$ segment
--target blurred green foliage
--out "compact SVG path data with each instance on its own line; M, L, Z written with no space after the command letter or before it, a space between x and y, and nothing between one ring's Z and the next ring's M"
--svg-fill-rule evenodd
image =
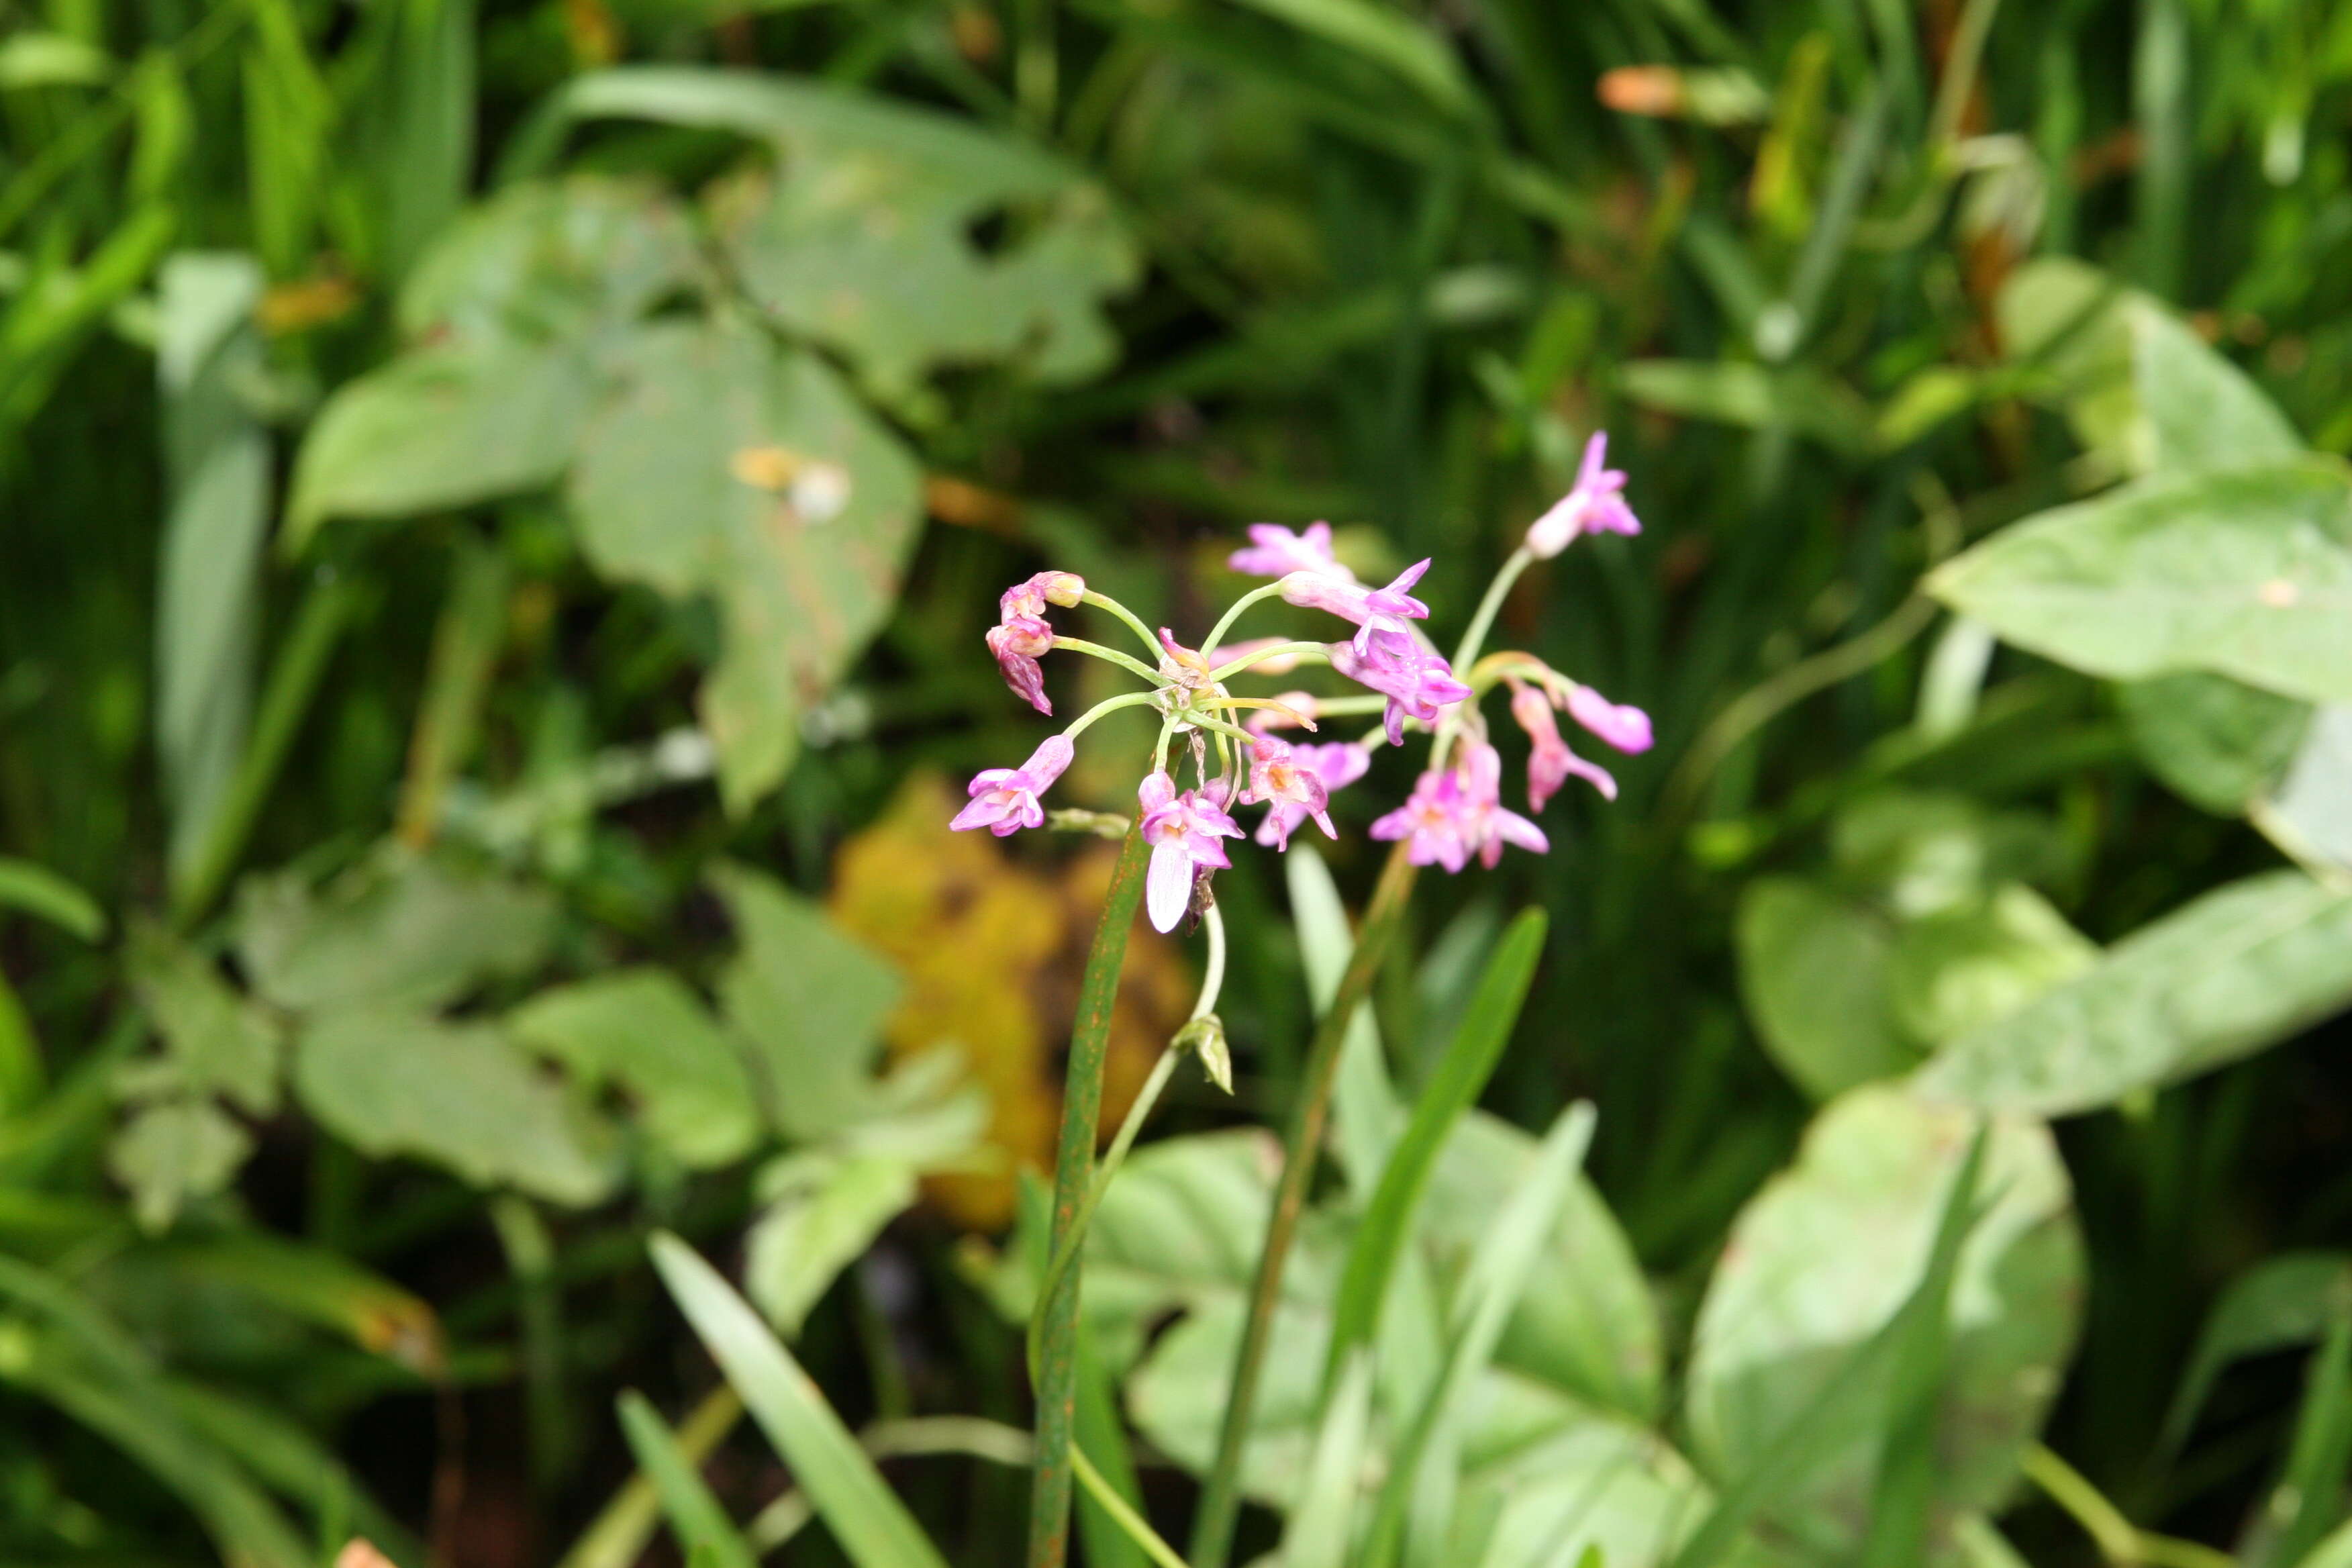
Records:
M933 852L889 819L1036 740L980 647L1001 587L1051 564L1181 628L1231 595L1224 543L1247 521L1329 518L1361 566L1437 560L1421 590L1453 624L1604 426L1646 532L1584 542L1521 582L1496 633L1655 717L1619 801L1555 809L1549 858L1423 889L1357 1036L1244 1462L1245 1546L1291 1563L2352 1563L2351 1081L2339 1063L2352 963L2352 6L2336 0L0 0L0 1560L23 1563L321 1563L360 1535L401 1564L1017 1562L1025 1313L1045 1261L1035 1212L1007 1238L959 1230L1015 1208L1005 1152L1045 1147L1051 1047L1100 877L1059 847ZM1354 835L1222 875L1241 1110L1189 1079L1097 1213L1086 1253L1079 1440L1135 1510L1082 1502L1086 1561L1142 1563L1134 1517L1174 1541L1211 1450L1273 1181L1261 1121L1279 1121L1371 861ZM1117 1026L1131 1046L1182 1016L1178 961L1139 939ZM1084 758L1070 804L1117 807L1133 780ZM835 897L836 856L864 844L877 869Z

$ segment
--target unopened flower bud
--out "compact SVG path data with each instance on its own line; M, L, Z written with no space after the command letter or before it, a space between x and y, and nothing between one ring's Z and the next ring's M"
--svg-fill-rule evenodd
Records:
M1172 1043L1177 1049L1191 1049L1199 1057L1205 1075L1215 1085L1229 1095L1234 1093L1229 1044L1219 1016L1212 1012L1190 1022L1177 1035Z

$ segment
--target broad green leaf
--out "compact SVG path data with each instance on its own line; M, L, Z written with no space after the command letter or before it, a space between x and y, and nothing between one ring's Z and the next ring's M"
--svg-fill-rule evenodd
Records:
M847 1556L860 1568L946 1568L945 1561L892 1492L814 1383L748 1305L709 1264L674 1236L660 1232L650 1244L654 1261L670 1292L702 1342L786 1463Z
M266 1009L236 992L213 966L154 924L140 921L131 928L129 972L151 1018L163 1037L180 1088L197 1094L221 1093L257 1116L273 1113L278 1102L278 1072L283 1043L281 1027Z
M2063 843L2053 823L2028 810L1995 810L1969 796L1951 792L1887 787L1872 789L1841 809L1831 826L1831 846L1839 880L1866 894L1899 919L1913 919L1978 901L2006 882L2046 879L2064 867Z
M2009 884L1978 903L1939 911L1904 925L1896 935L1886 975L1894 1022L1914 1041L1930 1047L2008 1016L2060 984L2083 973L2096 963L2100 952L2039 894L2022 884Z
M328 518L386 519L458 508L554 484L571 458L597 387L594 362L584 346L489 341L434 344L404 355L340 387L312 425L295 466L285 546L298 550Z
M2049 1116L2067 1115L2113 1103L2126 1094L2179 1081L2263 1049L2352 1003L2352 895L2325 886L2299 872L2284 870L2247 879L2205 895L2113 945L2097 964L2017 1011L1942 1047L1913 1080L1918 1092L1932 1099Z
M2273 402L2237 367L2199 338L2174 315L2149 301L2130 310L2134 388L2152 437L2152 467L2168 472L2252 468L2293 462L2305 452L2305 443Z
M2004 348L2015 361L2035 361L2046 374L2084 445L2109 454L2122 470L2135 474L2246 468L2292 461L2304 452L2304 442L2265 394L2227 357L2203 342L2163 303L2079 261L2055 257L2032 259L2011 273L1996 304Z
M2283 779L2271 797L2257 804L2252 815L2258 826L2275 841L2306 864L2315 862L2352 870L2352 705L2333 704L2317 709Z
M753 1050L766 1071L778 1121L794 1137L815 1140L838 1131L878 1109L869 1072L884 1020L899 997L901 984L888 963L840 931L820 908L763 875L740 866L721 864L711 870L711 882L724 899L736 929L738 951L720 974L718 987L729 1024Z
M32 861L0 855L0 909L12 909L35 915L89 942L100 942L109 926L103 910L86 892L67 879Z
M1415 1231L1423 1200L1440 1152L1456 1125L1483 1090L1510 1037L1542 952L1548 921L1540 910L1528 910L1515 920L1486 968L1460 1029L1414 1104L1411 1119L1391 1152L1376 1188L1360 1214L1336 1299L1336 1317L1326 1367L1327 1382L1337 1379L1342 1362L1371 1339L1400 1256Z
M1925 1272L1949 1189L1970 1145L1974 1113L1928 1106L1893 1086L1864 1086L1820 1111L1792 1168L1766 1186L1737 1220L1699 1313L1689 1376L1688 1410L1695 1455L1712 1475L1736 1478L1758 1462L1902 1307ZM2046 1128L2024 1118L1995 1123L1980 1186L1986 1205L1960 1247L1938 1420L1935 1502L1942 1519L1999 1504L2013 1483L2021 1452L2037 1432L2074 1344L2084 1269L2067 1177ZM1845 1554L1860 1545L1879 1453L1875 1427L1858 1427L1801 1480L1762 1501L1762 1526L1813 1553ZM1884 1356L1874 1363L1882 1379L1891 1371Z
M1005 363L1049 383L1079 380L1108 366L1118 347L1099 303L1135 281L1139 262L1104 191L1039 149L909 104L774 77L678 68L641 67L604 71L570 83L553 110L565 118L629 117L728 130L772 142L780 156L775 173L740 177L713 200L720 242L751 295L789 331L840 351L866 383L892 397L909 392L928 371L941 365ZM996 254L984 254L971 237L976 225L1003 218L1010 237Z
M600 1200L613 1184L608 1134L497 1026L476 1023L446 1023L381 1007L333 1011L312 1019L297 1037L294 1084L304 1105L319 1121L362 1152L378 1157L402 1153L434 1161L478 1185L508 1185L558 1203L584 1205Z
M444 340L492 344L563 343L627 328L674 295L709 286L683 208L655 183L580 174L560 180L519 184L488 199L440 236L403 286L398 301L399 328L409 341Z
M1665 1350L1654 1297L1630 1241L1595 1186L1580 1171L1571 1176L1559 1224L1529 1261L1530 1277L1506 1325L1496 1363L1604 1410L1642 1421L1655 1417L1662 1394ZM1541 1146L1537 1137L1488 1113L1474 1110L1457 1126L1438 1163L1427 1203L1424 1232L1448 1273L1459 1273L1490 1229L1492 1220L1533 1170Z
M108 1144L107 1169L131 1194L133 1210L142 1228L153 1233L168 1229L189 1201L216 1194L227 1188L253 1150L252 1139L240 1125L207 1100L194 1099L155 1103L134 1112Z
M2198 669L2223 674L2284 695L2319 701L2352 700L2352 640L2342 634L2352 607L2352 490L2336 463L2312 458L2297 464L2152 479L2029 518L1937 570L1927 585L1947 605L1987 623L2009 641L2088 673L2126 680Z
M2338 1252L2291 1252L2267 1258L2231 1281L2207 1317L2164 1422L2161 1445L2168 1454L2179 1450L2221 1373L2240 1359L2316 1342L2325 1331L2333 1315L2352 1306L2352 1258Z
M713 1568L754 1568L758 1558L730 1519L675 1435L648 1401L634 1389L623 1391L616 1403L623 1431L642 1471L650 1479L669 1524L681 1548L698 1563L707 1559Z
M1684 1458L1661 1438L1634 1424L1593 1420L1577 1423L1469 1479L1456 1513L1457 1562L1470 1568L1580 1568L1591 1562L1611 1568L1660 1568L1705 1516L1712 1495ZM1724 1568L1748 1568L1760 1559L1743 1542ZM1483 1512L1492 1515L1482 1532L1473 1523Z
M360 1004L428 1007L457 999L484 981L523 974L540 965L551 936L554 903L544 890L387 845L365 860L316 889L298 871L250 878L240 889L237 911L238 955L257 992L278 1006L298 1011Z
M687 986L667 971L648 968L625 971L542 992L508 1016L507 1026L521 1044L562 1064L586 1087L616 1082L630 1095L647 1133L689 1168L726 1165L750 1152L763 1131L757 1089L740 1049Z
M1802 879L1766 876L1748 884L1741 893L1737 925L1740 987L1758 1033L1775 1062L1808 1094L1823 1100L1863 1082L1900 1075L1920 1060L1920 1051L1895 1027L1889 974L1895 934L1885 917L1862 901Z
M266 281L258 261L241 253L189 252L167 260L159 278L157 365L163 405L169 504L163 532L154 644L159 761L172 815L170 857L174 878L184 876L217 811L244 750L254 695L254 659L262 611L260 571L271 515L270 442L253 401L263 368L262 339L253 317Z
M703 723L720 751L722 794L738 811L782 780L796 752L801 718L863 649L889 610L920 519L919 476L904 447L855 401L822 360L756 331L668 321L640 328L616 357L614 389L598 405L571 489L576 521L586 554L608 576L645 583L671 596L715 598L722 615L721 654L699 697Z
M2312 714L2311 705L2217 675L2191 672L2128 682L2119 688L2120 705L2137 752L2159 780L2196 805L2222 816L2241 816L2282 778L2301 743Z
M838 1161L818 1155L789 1157L761 1177L761 1195L770 1205L753 1223L746 1242L744 1289L782 1334L796 1335L806 1314L844 1268L864 1254L884 1227L914 1202L918 1191L915 1169L901 1160L887 1156L865 1156Z

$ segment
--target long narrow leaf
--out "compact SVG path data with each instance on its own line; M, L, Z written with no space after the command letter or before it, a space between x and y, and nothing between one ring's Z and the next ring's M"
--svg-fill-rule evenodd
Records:
M1342 1568L1348 1561L1349 1536L1361 1480L1362 1459L1370 1417L1371 1368L1368 1353L1360 1348L1346 1363L1318 1432L1307 1478L1286 1527L1281 1557L1282 1568Z
M643 1473L649 1479L678 1542L696 1562L707 1557L713 1568L755 1568L757 1557L704 1481L677 1436L647 1400L635 1390L626 1390L616 1402L624 1433Z
M1326 1367L1326 1385L1332 1384L1345 1358L1373 1335L1397 1257L1411 1235L1413 1221L1445 1139L1484 1089L1518 1019L1542 952L1549 921L1541 910L1530 908L1515 920L1491 958L1460 1027L1414 1107L1411 1121L1392 1150L1352 1242L1336 1302L1334 1324Z
M650 1245L655 1264L687 1317L848 1555L861 1568L946 1568L945 1561L889 1488L813 1382L748 1304L709 1265L677 1237L665 1232L654 1236Z

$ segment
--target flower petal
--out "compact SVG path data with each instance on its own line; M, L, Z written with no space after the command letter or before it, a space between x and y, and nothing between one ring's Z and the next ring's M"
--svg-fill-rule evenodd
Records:
M1146 901L1148 916L1154 929L1163 933L1173 931L1183 917L1191 899L1193 873L1192 859L1180 842L1170 842L1154 848L1147 877Z

